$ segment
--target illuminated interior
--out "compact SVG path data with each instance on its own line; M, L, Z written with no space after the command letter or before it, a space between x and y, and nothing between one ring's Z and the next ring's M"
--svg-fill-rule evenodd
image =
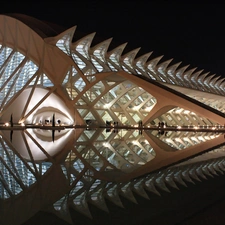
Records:
M122 205L118 195L123 195L131 201L135 202L132 191L137 191L140 195L145 196L145 188L157 194L156 185L167 191L166 183L172 187L176 187L175 181L182 185L191 178L185 174L183 179L178 176L183 167L185 172L192 169L198 172L199 179L204 178L203 168L210 173L216 167L218 171L225 170L224 152L224 137L221 131L224 131L224 80L217 76L192 69L187 70L188 66L180 67L180 64L169 65L172 60L161 62L162 57L151 58L151 52L137 57L139 48L123 54L126 43L108 51L112 38L92 46L92 42L95 34L90 34L78 40L73 41L75 26L61 33L53 32L49 25L29 17L17 15L0 15L0 71L0 124L2 129L0 133L0 197L5 203L5 221L9 224L16 225L16 220L11 221L10 215L6 212L10 207L11 201L34 207L32 211L16 205L12 218L20 218L19 223L32 216L42 208L37 193L42 193L43 188L49 192L49 198L43 197L43 205L51 205L48 210L66 220L68 215L65 205L70 202L77 211L91 217L88 202L92 203L101 209L107 211L104 197L121 207ZM92 122L98 129L90 128L87 121ZM109 131L104 127L108 121L111 125ZM176 128L175 131L163 131L164 128ZM187 158L190 159L182 164L175 164ZM190 133L181 129L193 129ZM199 164L211 159L208 164ZM31 198L20 199L30 194ZM121 126L126 126L126 129L117 129ZM202 157L194 157L202 153ZM39 185L39 181L43 182L43 186ZM163 127L157 127L163 122ZM154 130L144 130L149 127ZM56 185L58 193L54 192Z

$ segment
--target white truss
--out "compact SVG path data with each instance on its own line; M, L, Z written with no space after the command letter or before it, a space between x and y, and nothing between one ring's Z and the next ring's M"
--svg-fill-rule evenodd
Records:
M172 60L161 61L163 57L151 58L151 52L138 57L139 47L123 55L127 42L109 51L111 38L92 47L95 32L73 42L76 26L56 35L48 26L29 18L30 26L26 25L27 17L0 15L0 122L4 123L9 120L9 115L13 114L16 123L35 124L51 120L51 115L55 112L56 120L66 124L84 125L88 119L101 125L108 121L115 122L119 125L136 126L140 120L146 128L163 122L170 126L191 126L204 128L211 127L218 128L224 124L224 78L195 69L191 69L178 63L171 65ZM107 132L103 129L97 130L82 130L57 132L54 144L51 140L51 132L36 130L22 132L18 131L14 140L10 142L7 131L0 131L0 197L4 203L4 219L1 224L20 224L40 210L43 205L51 205L50 211L71 223L71 219L68 211L69 201L73 208L91 218L88 202L107 212L105 197L118 206L123 207L120 195L137 204L133 191L148 199L147 190L159 195L163 191L170 192L170 188L176 188L180 185L187 186L187 182L194 182L221 174L225 172L224 151L218 146L223 144L224 138L221 133L209 132L197 132L193 134L186 132L169 132L165 135L159 135L158 131L147 131L140 135L136 130L120 130L116 132ZM171 165L198 154L208 151L210 149L216 149L213 153L205 154L202 158L175 166ZM56 184L58 192L54 192ZM43 189L49 190L43 194ZM9 210L13 203L13 210ZM40 26L36 30L34 26ZM32 210L28 209L32 204Z

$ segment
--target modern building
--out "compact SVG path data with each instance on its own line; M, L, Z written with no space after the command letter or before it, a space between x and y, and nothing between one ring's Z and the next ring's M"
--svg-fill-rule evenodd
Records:
M63 31L57 27L25 15L13 14L0 16L0 135L0 205L2 209L0 213L1 224L23 224L42 210L54 214L71 225L74 221L70 208L90 219L97 218L90 208L90 204L103 212L111 213L105 199L117 207L125 209L122 197L134 204L138 204L137 195L149 202L149 193L163 197L163 193L168 193L172 190L188 189L190 183L200 182L210 177L222 175L225 171L224 124L225 78L184 66L179 63L173 64L171 60L162 61L162 57L151 58L151 52L137 57L139 48L123 54L126 44L110 49L111 38L92 46L95 32L78 39L74 38L76 26ZM182 219L178 215L175 222L179 222ZM188 213L195 213L199 208Z

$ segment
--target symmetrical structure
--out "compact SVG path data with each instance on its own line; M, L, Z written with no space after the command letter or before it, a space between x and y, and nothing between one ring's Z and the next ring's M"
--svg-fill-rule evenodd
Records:
M161 57L151 59L151 52L136 58L139 48L123 54L126 44L121 45L114 49L108 51L112 38L93 46L91 45L95 34L90 34L73 42L75 27L62 32L57 28L25 15L0 15L0 121L3 126L9 119L11 114L17 126L36 124L47 126L52 123L53 113L57 126L86 125L87 121L100 126L109 121L117 125L136 126L141 120L143 127L154 127L163 122L168 127L176 127L176 133L170 130L161 136L158 130L146 130L141 134L135 130L120 129L115 132L108 132L104 129L56 129L54 143L51 138L51 129L35 129L13 130L13 138L10 142L10 131L2 129L0 141L0 188L1 224L21 224L41 210L50 211L72 224L68 207L72 207L79 212L91 217L88 202L105 211L109 211L104 201L105 197L122 208L121 195L136 203L132 191L148 199L147 190L159 195L161 191L169 191L168 186L176 189L178 184L186 186L186 182L203 179L209 175L223 174L225 170L224 150L223 145L225 85L224 78L199 71L195 68L188 70L188 66L180 67L181 62L171 66L171 60L161 62ZM194 129L191 133L188 128Z

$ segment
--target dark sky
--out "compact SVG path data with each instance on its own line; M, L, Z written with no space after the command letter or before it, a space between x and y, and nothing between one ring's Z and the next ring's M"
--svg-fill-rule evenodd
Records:
M126 51L141 47L138 55L153 51L152 58L163 55L162 61L173 58L172 64L182 61L181 66L190 64L189 69L196 67L200 70L202 69L206 72L214 73L225 77L225 35L224 31L225 27L225 4L192 4L176 3L176 1L123 1L119 2L115 1L77 1L55 1L54 5L40 2L32 3L32 1L23 5L19 0L17 4L10 4L5 6L1 6L1 13L10 13L14 12L27 14L42 20L49 21L64 26L68 28L77 24L77 31L82 31L88 34L94 32L103 40L113 37L112 46L128 42L125 52Z

